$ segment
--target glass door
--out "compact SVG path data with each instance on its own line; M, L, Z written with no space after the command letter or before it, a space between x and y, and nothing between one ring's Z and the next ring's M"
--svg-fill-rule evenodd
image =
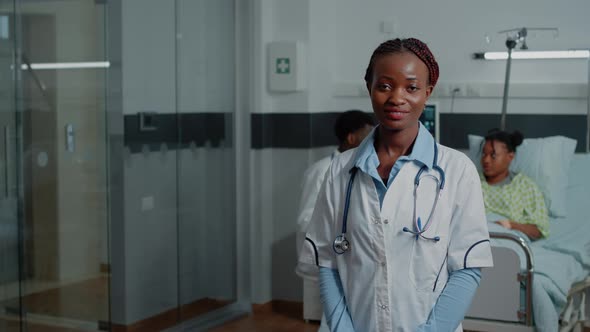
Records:
M18 189L17 163L19 158L17 144L16 100L14 78L14 61L15 47L14 32L12 28L14 21L14 6L12 1L1 1L0 22L0 80L0 192L0 309L3 309L0 318L0 331L21 331L20 289L19 274L20 270L19 257L19 242L20 238L18 212Z
M110 127L112 144L121 151L118 155L111 152L111 168L114 179L111 193L112 205L112 295L112 327L123 330L160 331L181 323L188 331L216 320L212 315L228 317L223 311L232 309L237 299L236 244L234 118L235 96L235 20L234 0L198 1L125 0L109 2L109 56L113 63L109 76L109 90L116 93L109 101L108 113L123 119ZM123 141L115 145L117 137Z
M236 221L235 204L236 191L235 172L235 152L233 141L235 97L235 17L234 0L199 1L187 0L176 0L176 99L179 137L177 156L179 290L180 320L185 321L228 306L236 301L237 295Z
M0 0L0 331L85 331L100 330L159 331L182 323L191 328L243 313L250 304L238 303L235 152L235 1L143 0L108 1L102 0Z
M101 1L87 0L25 1L1 1L0 28L0 92L0 119L2 166L2 213L0 223L0 234L2 246L0 261L0 291L3 320L17 323L29 331L68 331L97 330L109 323L109 274L105 113L105 80L108 64L105 60L105 6Z

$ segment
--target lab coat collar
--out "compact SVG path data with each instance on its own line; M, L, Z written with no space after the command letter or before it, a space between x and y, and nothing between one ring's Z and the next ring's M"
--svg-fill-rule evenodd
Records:
M335 158L342 153L337 149L336 149L332 152L331 156L331 160L335 160L333 159Z
M435 152L434 147L434 139L430 133L422 123L419 123L419 131L414 143L412 151L406 158L427 166L429 169L433 167L434 155ZM374 146L375 136L377 132L378 124L363 141L359 146L355 152L354 161L350 170L353 168L358 168L363 169L363 165L367 165L367 160L372 160L372 164L376 163L375 167L379 166L377 155Z

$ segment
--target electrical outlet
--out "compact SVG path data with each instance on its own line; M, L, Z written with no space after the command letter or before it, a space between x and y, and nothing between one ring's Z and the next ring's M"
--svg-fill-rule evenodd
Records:
M467 85L466 89L466 93L465 91L467 97L479 97L480 95L480 93L479 88L474 85Z
M449 84L449 96L452 97L461 97L465 95L465 88L464 84L453 83L455 84Z
M396 29L395 30L395 25L393 21L385 20L386 21L381 21L381 33L390 34L394 34Z
M142 197L141 202L141 210L144 211L148 211L153 209L155 204L154 203L154 197L152 196L145 196L147 197Z

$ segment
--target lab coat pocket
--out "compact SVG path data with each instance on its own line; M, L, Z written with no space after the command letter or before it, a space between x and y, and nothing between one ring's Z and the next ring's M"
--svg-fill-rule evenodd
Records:
M433 181L428 177L423 177L415 195L415 212L413 218L417 218L415 224L406 226L407 228L416 230L425 229L421 235L414 236L411 243L412 248L411 250L409 266L409 280L418 291L428 291L432 292L446 283L446 280L437 280L442 276L445 269L448 244L448 229L450 214L448 195L441 193L437 191L438 182Z
M377 259L375 253L375 244L373 231L366 221L367 218L355 218L351 220L348 228L351 250L351 263L362 265L372 261L376 261Z
M447 276L446 262L447 254L447 234L437 234L440 238L439 242L419 237L413 240L412 251L410 256L409 271L409 278L416 290L434 292L440 290L446 284Z

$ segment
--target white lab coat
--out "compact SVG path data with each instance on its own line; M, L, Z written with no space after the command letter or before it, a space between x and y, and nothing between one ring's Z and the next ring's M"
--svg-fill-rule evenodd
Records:
M319 192L327 171L334 157L341 153L336 149L332 154L312 164L305 172L303 177L302 190L297 221L297 234L296 238L297 252L300 252L314 208ZM322 310L320 299L317 267L300 270L296 270L299 275L304 278L304 319L306 315L313 315L316 320L321 314ZM321 319L321 326L319 332L329 331L323 316ZM318 315L313 314L317 309Z
M302 190L299 207L299 212L297 220L297 234L296 239L297 252L300 252L302 245L305 240L308 225L309 225L319 192L327 171L334 157L335 157L341 153L336 149L332 154L321 159L310 166L306 170L303 177ZM317 272L315 276L317 279Z
M350 250L339 256L333 250L333 241L342 231L342 220L347 186L355 159L356 149L347 151L334 159L328 172L317 201L307 235L310 240L305 242L300 253L300 265L313 264L339 270L347 304L356 331L415 331L420 324L424 323L446 283L450 272L460 269L492 266L492 259L479 176L474 165L463 153L438 145L438 164L446 173L446 183L441 193L431 226L424 235L430 237L439 236L441 240L436 242L418 238L401 230L405 227L415 229L413 222L413 199L414 179L420 167L413 162L406 162L388 189L381 210L378 196L372 178L361 171L357 173L351 195L346 238L350 241ZM423 176L418 190L417 213L424 225L431 210L437 182ZM439 177L435 170L430 169L428 173Z

